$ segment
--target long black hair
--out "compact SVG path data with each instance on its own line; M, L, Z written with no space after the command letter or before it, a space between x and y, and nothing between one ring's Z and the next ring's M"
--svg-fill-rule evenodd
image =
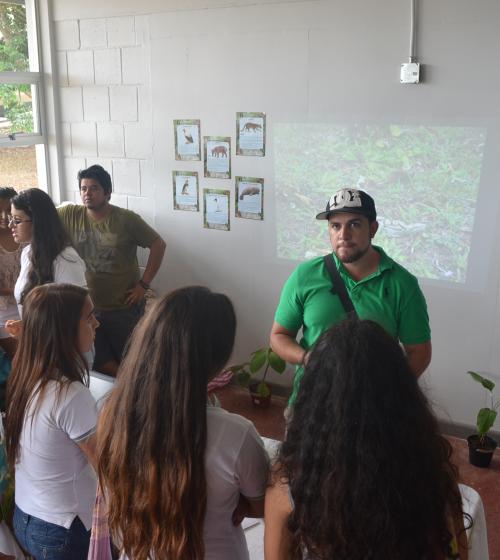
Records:
M10 201L13 207L26 213L32 221L32 233L30 258L31 264L26 285L21 295L21 304L29 292L36 286L54 281L54 274L53 265L54 261L64 248L70 245L70 241L51 198L43 190L36 188L32 188L20 192Z
M447 514L462 515L461 499L457 484L457 471L450 461L451 445L440 435L437 422L398 343L374 322L349 320L332 328L322 336L310 355L290 425L279 455L279 476L289 485L294 504L289 520L289 528L295 547L295 558L301 558L305 549L309 558L344 560L371 560L436 558L436 553L445 553L450 540Z
M98 432L99 479L106 493L111 533L121 539L123 552L130 558L145 560L149 558L168 558L172 560L202 560L204 556L203 529L207 495L205 468L205 454L207 435L207 383L227 362L233 347L236 323L233 307L226 295L214 293L203 287L188 287L175 291L159 300L136 328L126 355L120 367L115 388L99 419Z

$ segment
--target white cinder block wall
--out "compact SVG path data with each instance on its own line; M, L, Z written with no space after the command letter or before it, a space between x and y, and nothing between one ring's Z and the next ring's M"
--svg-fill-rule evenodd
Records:
M147 198L147 170L152 161L152 140L149 77L149 52L144 40L148 35L147 18L140 16L118 17L55 21L57 61L57 71L60 88L61 131L63 138L63 199L80 201L76 176L79 170L98 163L108 170L112 177L114 188L112 202L117 205L138 212L153 225L154 220L153 201ZM145 252L140 251L140 259L144 265Z
M477 286L421 281L430 311L434 351L432 365L423 380L442 419L473 425L483 392L464 375L468 368L500 374L500 219L500 193L498 179L500 74L493 72L500 47L498 0L422 0L419 4L417 44L425 72L423 84L403 87L399 83L399 65L408 58L410 0L286 0L85 0L51 0L57 63L59 69L64 198L75 198L77 169L99 162L112 173L115 189L113 203L135 210L152 223L167 241L167 255L155 285L162 292L187 284L202 284L229 294L235 305L239 322L234 361L244 361L256 347L265 344L281 288L296 263L276 258L274 175L274 127L276 123L402 123L444 126L479 126L488 129L470 260L471 270L486 270ZM236 111L263 111L267 113L267 151L265 159L233 156L231 180L204 179L202 162L175 162L172 119L200 118L203 135L231 136L234 151ZM202 229L202 213L174 211L172 200L172 170L198 171L202 188L223 188L231 191L231 232ZM234 175L265 178L265 221L256 222L234 218ZM272 380L290 383L290 376ZM436 220L444 208L436 208ZM325 230L325 251L329 245Z

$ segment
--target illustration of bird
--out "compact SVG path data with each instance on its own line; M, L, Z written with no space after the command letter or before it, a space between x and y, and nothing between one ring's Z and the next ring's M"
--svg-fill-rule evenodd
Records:
M183 185L181 193L182 195L186 195L189 194L189 181L190 180L186 179Z
M185 143L190 144L194 142L193 138L191 134L188 129L184 128L183 127L183 132L185 139Z

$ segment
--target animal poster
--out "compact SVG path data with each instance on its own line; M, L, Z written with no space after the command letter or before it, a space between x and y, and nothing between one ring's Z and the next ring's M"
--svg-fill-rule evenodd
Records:
M236 154L247 156L265 156L266 117L265 113L255 112L238 112L236 115Z
M200 120L174 120L175 152L175 160L196 161L201 161L201 155Z
M263 220L264 181L262 178L240 177L235 177L235 217L259 220Z
M173 171L173 189L174 209L176 210L199 211L199 199L198 176L198 172L178 171Z
M226 231L230 231L230 218L229 214L230 204L230 191L226 190L212 189L204 189L204 228L223 230Z
M230 137L206 136L204 138L204 176L210 178L229 179L231 176L231 156Z

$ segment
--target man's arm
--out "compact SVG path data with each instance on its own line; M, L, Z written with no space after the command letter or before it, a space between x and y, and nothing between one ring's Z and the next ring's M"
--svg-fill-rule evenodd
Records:
M403 345L405 351L407 356L408 362L412 370L415 374L417 378L424 372L430 363L432 354L432 346L430 341L425 343L412 345Z
M273 351L281 357L285 361L292 364L303 364L307 352L296 340L297 331L294 332L287 329L275 321L273 324L270 335L270 345Z
M148 285L152 282L161 265L164 255L166 247L165 241L159 236L152 242L150 249L148 260L142 278L142 282ZM140 302L146 292L146 288L139 282L134 288L128 291L128 295L125 301L126 305L134 305Z

